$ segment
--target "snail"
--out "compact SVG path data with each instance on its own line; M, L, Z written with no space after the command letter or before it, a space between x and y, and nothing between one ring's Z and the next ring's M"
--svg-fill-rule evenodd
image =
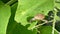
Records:
M36 20L40 20L46 22L47 23L49 21L45 20L44 21L45 15L43 14L38 14L34 16L31 20L32 21Z
M45 17L46 16L42 14L38 14L34 16L33 20L43 20Z

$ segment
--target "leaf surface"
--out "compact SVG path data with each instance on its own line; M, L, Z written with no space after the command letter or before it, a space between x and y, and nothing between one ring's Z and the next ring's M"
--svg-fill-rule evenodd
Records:
M47 15L48 12L53 9L54 5L54 0L18 0L18 6L15 16L15 20L19 23L20 23L25 26L26 25L28 24L27 19L27 17L31 17L36 15L37 14L44 13L42 14Z
M4 5L4 3L0 1L0 34L6 34L6 31L9 19L10 15L10 10L11 12L10 6L6 5Z
M39 28L40 34L52 34L52 26L42 26ZM58 34L56 31L53 33Z

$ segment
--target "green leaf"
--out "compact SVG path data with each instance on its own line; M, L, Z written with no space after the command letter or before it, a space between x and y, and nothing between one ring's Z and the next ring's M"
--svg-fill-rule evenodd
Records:
M0 34L6 34L6 31L9 19L10 15L10 10L11 12L10 7L11 6L5 5L4 4L4 3L0 1Z
M15 25L13 25L12 29L6 34L37 34L37 29L29 30L27 28L28 24L27 26L20 25L22 24L15 23Z
M40 29L41 34L52 34L52 27L50 26L42 26Z
M52 34L52 26L42 26L39 28L40 34ZM55 34L59 34L56 32L55 30Z
M58 32L54 31L54 34L58 34Z
M30 26L29 28L28 26L28 30L30 30L34 29L36 24L37 24L37 22L33 22Z
M24 26L19 23L18 23L14 20L15 14L17 7L18 3L16 3L12 5L11 8L11 15L8 26L7 30L7 34L37 34L37 29L29 30L27 28L29 25Z
M56 16L56 20L59 20L60 22L60 17Z
M36 14L43 13L45 15L47 15L48 12L53 9L54 5L54 0L18 0L18 6L15 16L15 20L19 23L20 23L25 26L26 25L28 24L27 19L27 17L35 16Z
M3 4L1 0L0 2L0 6L2 6L4 3Z
M60 8L60 3L55 3L55 5L59 10Z

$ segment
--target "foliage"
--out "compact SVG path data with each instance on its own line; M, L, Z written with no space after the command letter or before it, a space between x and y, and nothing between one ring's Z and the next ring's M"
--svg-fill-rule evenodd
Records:
M60 0L0 0L0 34L59 34L60 30ZM43 19L48 21L48 23L46 23L42 20L37 20L31 21L34 17L36 15L39 14L43 14L45 18Z

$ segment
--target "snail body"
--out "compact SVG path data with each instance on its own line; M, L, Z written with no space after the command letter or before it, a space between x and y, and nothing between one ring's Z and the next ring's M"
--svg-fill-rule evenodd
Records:
M31 19L33 20L42 20L46 17L42 14L36 14L38 15L34 16L35 17Z
M49 21L45 20L44 21L45 16L46 15L40 14L38 14L34 16L31 20L32 21L36 20L40 20L45 22L46 23Z

